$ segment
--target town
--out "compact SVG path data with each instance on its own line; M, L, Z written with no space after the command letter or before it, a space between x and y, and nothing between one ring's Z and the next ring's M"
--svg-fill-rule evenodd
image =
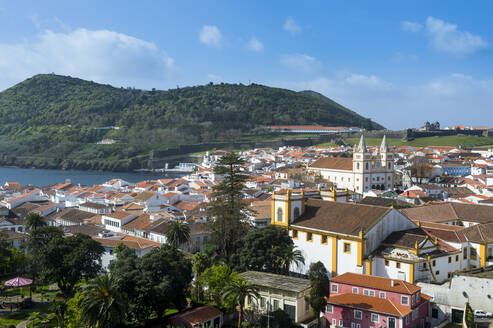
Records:
M213 150L204 153L192 172L179 178L162 178L131 183L122 179L112 179L101 184L88 186L65 181L45 186L23 185L15 181L0 181L0 273L2 277L0 324L3 317L12 317L13 326L22 323L37 327L154 327L337 327L368 328L442 327L461 323L487 326L493 316L492 290L493 276L493 148L478 148L390 146L384 134L378 146L368 146L363 132L356 145L264 148L237 151Z

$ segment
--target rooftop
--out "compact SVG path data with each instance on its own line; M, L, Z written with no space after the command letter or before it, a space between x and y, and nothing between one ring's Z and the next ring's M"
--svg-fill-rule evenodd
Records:
M299 227L319 230L357 236L361 230L366 230L377 222L392 209L385 207L348 203L332 202L314 199L307 199L305 212L291 224L294 228Z
M262 272L254 271L248 271L240 274L245 280L251 284L263 287L268 287L277 289L290 291L297 292L301 292L306 290L311 287L309 280L295 277Z
M382 277L365 275L353 273L348 272L331 279L331 283L340 283L353 285L357 286L373 288L381 290L390 291L398 293L408 294L412 294L420 290L421 288L402 280L393 279ZM394 284L392 287L392 280Z

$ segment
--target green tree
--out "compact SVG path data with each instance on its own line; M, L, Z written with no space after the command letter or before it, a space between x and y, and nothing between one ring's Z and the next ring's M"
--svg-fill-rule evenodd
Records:
M76 292L74 296L67 301L67 307L65 319L65 323L68 328L75 328L86 327L82 320L81 313L82 293Z
M213 264L212 263L210 256L204 252L198 252L193 255L192 260L192 264L195 275L195 292L196 290L195 297L197 302L201 302L202 298L203 291L202 284L202 273Z
M213 219L210 225L212 232L212 239L218 247L219 254L230 264L232 261L232 257L242 246L242 240L247 231L247 221L249 210L241 200L241 193L248 176L240 171L241 166L244 162L235 152L224 155L221 159L218 164L214 169L215 174L221 175L225 178L213 188L213 197L209 211L210 215Z
M316 315L318 323L318 327L321 327L320 317L320 313L323 312L327 303L325 298L329 296L329 287L330 283L327 275L327 271L325 267L322 262L319 261L310 265L309 278L311 285L309 300L310 305L314 314Z
M82 293L81 306L81 317L86 324L91 328L112 328L124 322L126 310L126 303L121 295L113 278L109 275L101 275L90 281L90 282Z
M138 267L141 272L141 281L138 282L137 287L140 291L140 297L144 297L144 304L154 311L154 312L160 320L166 309L173 308L180 310L186 308L189 288L192 280L192 265L190 260L180 251L167 245L164 245L159 248L153 250L142 257Z
M58 300L54 300L51 305L50 307L50 311L51 311L55 314L58 324L59 327L64 328L65 326L65 315L66 317L68 307L66 302Z
M246 270L262 271L280 274L288 274L291 263L305 263L300 251L295 249L292 239L290 238L285 229L274 225L270 225L264 228L251 230L246 234L244 241L244 245L239 254L240 268Z
M190 239L190 225L183 220L178 219L172 221L168 223L167 228L165 234L167 243L172 246L176 248L187 243Z
M235 279L228 285L224 288L223 293L223 299L231 299L236 306L237 304L239 313L238 320L238 328L240 328L242 323L243 319L245 300L252 297L258 299L260 296L258 292L258 288L250 284L240 277L239 279Z
M46 226L46 221L45 223L44 218L41 214L37 213L31 213L26 216L25 223L25 225L27 230L32 231L44 226Z
M89 279L97 276L101 271L101 257L104 252L104 247L87 235L80 234L76 234L66 238L57 237L49 242L41 256L41 274L45 281L54 281L65 295L72 295L74 286L83 279Z
M33 282L36 282L42 269L42 261L45 257L45 252L49 244L52 240L59 239L63 239L63 232L59 228L51 226L43 226L31 231L30 232L26 241L26 247L31 259L31 273L33 277Z
M225 288L229 285L234 281L240 279L240 276L228 266L224 264L220 264L218 265L214 265L203 272L202 276L202 280L207 290L206 294L210 302L215 306L220 307L227 310L231 310L234 305L230 299L225 299L223 296Z
M145 321L150 314L148 307L144 304L144 300L138 287L142 277L142 273L140 269L140 258L138 258L134 250L121 243L114 248L115 259L110 262L109 267L109 272L114 278L118 288L118 290L122 292L128 300L128 315L130 321Z
M11 254L10 250L9 249L8 244L6 241L7 237L7 233L3 231L0 231L0 273L4 273L8 272L9 268L9 262Z

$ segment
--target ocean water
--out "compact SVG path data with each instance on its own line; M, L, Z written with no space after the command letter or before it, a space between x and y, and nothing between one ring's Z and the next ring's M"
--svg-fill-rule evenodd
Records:
M7 181L17 181L22 185L31 184L39 187L56 183L65 182L68 178L72 183L91 186L95 184L100 184L108 180L115 178L120 178L130 182L136 182L144 180L167 178L179 178L185 174L173 173L166 174L164 173L138 172L117 172L95 171L62 170L42 169L8 168L0 167L0 184L2 185Z

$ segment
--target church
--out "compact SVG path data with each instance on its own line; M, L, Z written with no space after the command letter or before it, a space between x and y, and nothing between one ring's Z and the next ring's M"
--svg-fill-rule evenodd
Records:
M362 134L359 144L354 151L352 158L335 157L335 158L326 157L318 159L308 167L308 171L313 173L320 174L321 177L335 184L339 188L346 188L354 192L362 194L372 189L385 190L393 189L393 154L390 152L385 135L382 140L381 146L376 148L374 152L370 153L367 148L364 136Z

